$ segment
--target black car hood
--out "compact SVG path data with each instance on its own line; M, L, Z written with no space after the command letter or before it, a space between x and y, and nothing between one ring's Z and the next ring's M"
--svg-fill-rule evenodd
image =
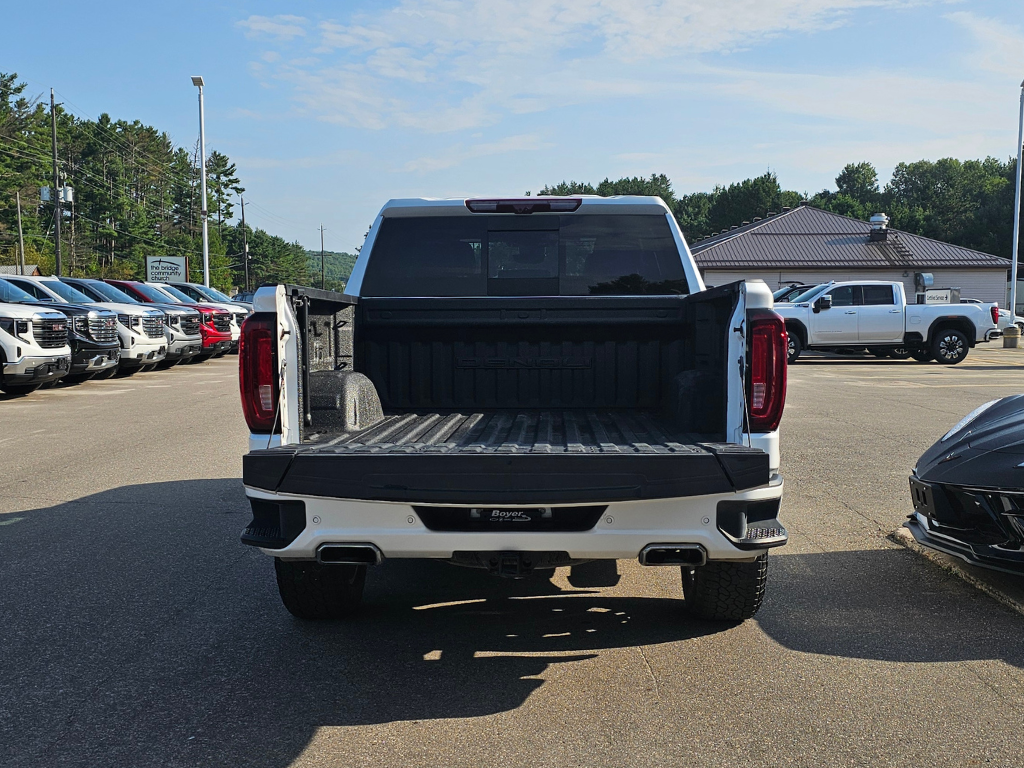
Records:
M1024 490L1024 435L1024 395L1015 395L998 401L944 442L937 442L923 454L916 469L917 476L925 481L983 488L998 488L1008 490Z
M24 305L50 309L61 312L69 316L76 316L87 315L91 312L97 312L102 315L111 314L109 310L68 303L46 302L24 302Z

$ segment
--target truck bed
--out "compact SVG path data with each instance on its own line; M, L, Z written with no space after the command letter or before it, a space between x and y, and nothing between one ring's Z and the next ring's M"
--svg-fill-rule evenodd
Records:
M769 480L767 453L743 446L701 441L697 435L678 434L654 412L534 410L467 413L393 413L366 430L316 437L310 443L250 452L244 466L244 484L277 492L336 498L447 504L471 503L506 504L595 503L634 499L669 498L738 491L766 484Z
M420 453L431 454L536 453L609 453L666 454L691 451L697 435L677 435L667 423L659 425L657 413L626 411L527 410L467 413L442 413L438 412L393 414L368 429L315 440L311 444L336 453Z

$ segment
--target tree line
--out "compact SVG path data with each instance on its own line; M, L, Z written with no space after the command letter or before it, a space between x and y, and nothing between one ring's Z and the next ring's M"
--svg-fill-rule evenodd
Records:
M59 185L73 187L73 202L66 204L61 224L62 267L65 275L144 279L146 255L186 255L193 280L202 276L200 161L198 147L176 147L166 133L138 121L114 120L104 113L95 120L78 117L58 105L56 111ZM55 203L44 199L41 190L52 187L51 118L47 103L27 95L16 74L0 73L0 263L15 264L19 260L16 194L20 194L26 263L37 263L45 274L55 269L54 229ZM243 189L235 163L215 149L206 156L211 284L223 289L244 284L243 233L236 202ZM247 225L251 285L279 282L308 284L311 272L306 251L301 245Z
M596 194L604 196L634 194L660 196L668 205L691 243L746 222L799 205L803 200L818 208L864 220L881 211L889 215L891 227L1007 258L1011 256L1016 158L1003 161L990 157L983 160L961 160L949 158L897 164L890 182L880 187L877 170L870 162L848 163L836 177L836 191L826 189L815 194L782 189L774 171L725 186L717 186L710 192L676 195L666 174L653 174L649 178L627 177L614 181L607 178L597 185L569 180L542 188L539 195Z

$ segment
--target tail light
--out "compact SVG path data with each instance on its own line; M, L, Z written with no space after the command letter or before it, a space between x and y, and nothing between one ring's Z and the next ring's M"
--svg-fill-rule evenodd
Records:
M994 304L990 307L992 320L994 324L998 325L999 321L999 309L998 304Z
M748 313L749 342L749 359L747 389L749 426L750 432L769 432L777 429L783 413L786 395L788 338L784 320L777 314L769 310L757 309Z
M257 313L248 317L243 324L239 341L239 381L243 413L250 430L255 433L268 433L281 431L277 421L277 408L279 397L276 333L276 315L272 313Z

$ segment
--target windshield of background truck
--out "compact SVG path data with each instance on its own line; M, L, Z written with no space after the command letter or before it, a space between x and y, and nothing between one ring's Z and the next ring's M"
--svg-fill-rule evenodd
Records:
M132 287L151 301L157 303L181 303L179 300L175 299L153 287L142 283L135 283Z
M47 289L58 295L69 303L86 304L90 304L95 303L95 300L85 294L70 286L57 280L47 280L41 284Z
M86 284L88 288L108 302L133 304L140 303L137 299L125 292L109 284L98 281Z
M38 301L35 297L14 285L3 280L0 280L0 302L13 303L34 302Z
M558 215L534 214L527 216L501 215L384 218L369 258L361 292L365 296L398 297L645 295L681 295L690 293L680 255L665 215Z
M221 292L211 287L203 287L195 289L201 296L205 296L209 300L227 303L233 303L231 299Z
M827 284L822 284L810 289L791 299L791 303L802 303L810 301L814 298L816 298L819 293L823 293L830 286Z
M162 285L155 290L167 294L179 303L192 303L196 300L179 290L169 285Z

